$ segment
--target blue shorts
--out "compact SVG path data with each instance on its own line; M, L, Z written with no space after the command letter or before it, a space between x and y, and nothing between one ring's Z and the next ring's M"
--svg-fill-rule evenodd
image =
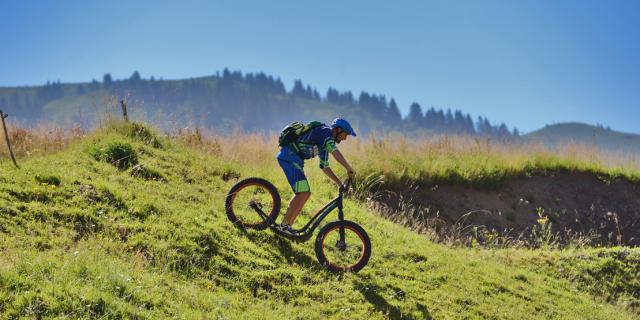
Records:
M280 166L281 166L294 193L309 192L310 188L306 177L303 170L304 163L301 164L296 162L292 162L284 160L277 158L278 162Z

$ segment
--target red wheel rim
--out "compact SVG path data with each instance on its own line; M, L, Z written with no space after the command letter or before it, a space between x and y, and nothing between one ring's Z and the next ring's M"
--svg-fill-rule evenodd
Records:
M322 252L323 256L330 266L342 270L351 270L364 258L365 254L366 245L365 244L365 239L363 235L357 230L351 226L347 225L343 226L337 225L327 231L324 235L322 241ZM357 235L361 242L362 246L361 250L360 255L356 261L356 262L352 264L345 267L336 265L336 264L328 260L325 251L325 241L328 235L336 229L340 227L351 230Z
M241 185L237 190L232 193L231 200L231 210L236 218L237 219L242 222L242 224L248 227L254 227L259 225L263 223L263 220L256 223L246 223L237 216L235 212L234 207L236 196L239 192L246 188L250 186L257 186L267 191L271 197L271 209L265 214L269 215L273 212L275 205L275 196L271 190L262 184L254 182Z

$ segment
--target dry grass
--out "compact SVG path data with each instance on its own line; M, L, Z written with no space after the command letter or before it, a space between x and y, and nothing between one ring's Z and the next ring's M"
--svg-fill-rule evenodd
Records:
M268 161L275 163L274 157L278 149L277 135L273 134L244 133L239 132L229 135L224 135L218 134L211 130L200 128L188 128L175 129L170 135L174 139L190 147L221 158L232 161L259 167L265 166Z
M400 136L387 136L374 137L356 142L354 156L363 167L376 168L385 173L393 173L415 177L446 175L453 171L457 171L466 179L484 173L499 171L513 173L531 169L555 169L561 167L572 169L602 171L619 170L631 173L640 171L640 160L638 156L628 155L601 150L591 146L576 144L563 145L552 149L538 142L534 142L507 140L503 141L464 136L445 136L441 135L410 139Z
M373 134L365 138L351 138L338 146L356 169L365 176L373 173L383 175L389 180L402 180L407 178L415 180L443 180L449 182L481 182L498 183L507 177L524 172L552 170L567 170L590 171L600 174L608 174L616 177L623 176L632 180L640 180L640 157L636 155L617 153L601 150L592 146L573 144L562 145L552 149L538 142L514 141L500 141L468 136L454 136L438 135L409 138L396 134L387 135ZM228 160L258 167L271 166L277 150L277 134L252 134L239 132L229 135L218 134L211 130L196 128L182 128L169 131L165 135L185 145ZM32 128L9 125L11 144L17 157L27 157L62 150L71 143L85 136L86 132L79 127L63 128L42 124ZM4 158L8 156L6 145L3 141L0 154Z
M542 170L569 169L621 175L636 180L640 171L640 156L601 150L592 146L573 144L562 145L552 149L538 142L512 141L500 141L468 136L452 136L440 135L416 138L409 138L399 135L371 135L363 139L350 139L338 146L357 170L367 174L373 172L393 176L415 178L445 178L456 174L463 179L481 178L491 173L514 174L527 170ZM195 148L219 155L226 159L261 166L275 156L278 149L276 134L245 134L241 133L225 136L198 129L183 129L176 134L176 138Z
M80 139L86 135L85 131L79 127L63 128L47 124L41 124L35 127L31 128L9 124L7 129L12 149L16 157L21 158L30 157L60 151L66 148L72 143ZM2 142L0 148L0 158L8 158L9 156L7 145L4 136L2 132Z

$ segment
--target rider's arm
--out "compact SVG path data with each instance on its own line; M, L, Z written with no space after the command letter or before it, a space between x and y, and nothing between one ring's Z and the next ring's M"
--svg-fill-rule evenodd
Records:
M322 168L323 172L333 181L337 184L338 187L342 187L342 183L340 180L334 173L330 167L324 167L326 168Z
M337 187L342 187L342 181L337 177L333 171L329 166L329 153L332 153L337 150L334 140L331 138L326 138L325 142L321 148L320 147L319 153L320 167L327 176L339 186Z
M350 177L351 176L355 175L355 172L341 153L338 149L334 149L331 153L336 160L346 169Z

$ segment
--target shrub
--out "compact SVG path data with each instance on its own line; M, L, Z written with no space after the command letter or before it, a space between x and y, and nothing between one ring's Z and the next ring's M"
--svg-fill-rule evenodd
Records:
M96 160L108 162L122 170L126 169L138 163L138 158L136 153L131 144L119 141L111 141L104 144L95 145L88 151Z
M59 177L51 175L52 176L42 175L36 175L35 178L36 182L43 184L55 186L59 186L61 184L61 180Z

